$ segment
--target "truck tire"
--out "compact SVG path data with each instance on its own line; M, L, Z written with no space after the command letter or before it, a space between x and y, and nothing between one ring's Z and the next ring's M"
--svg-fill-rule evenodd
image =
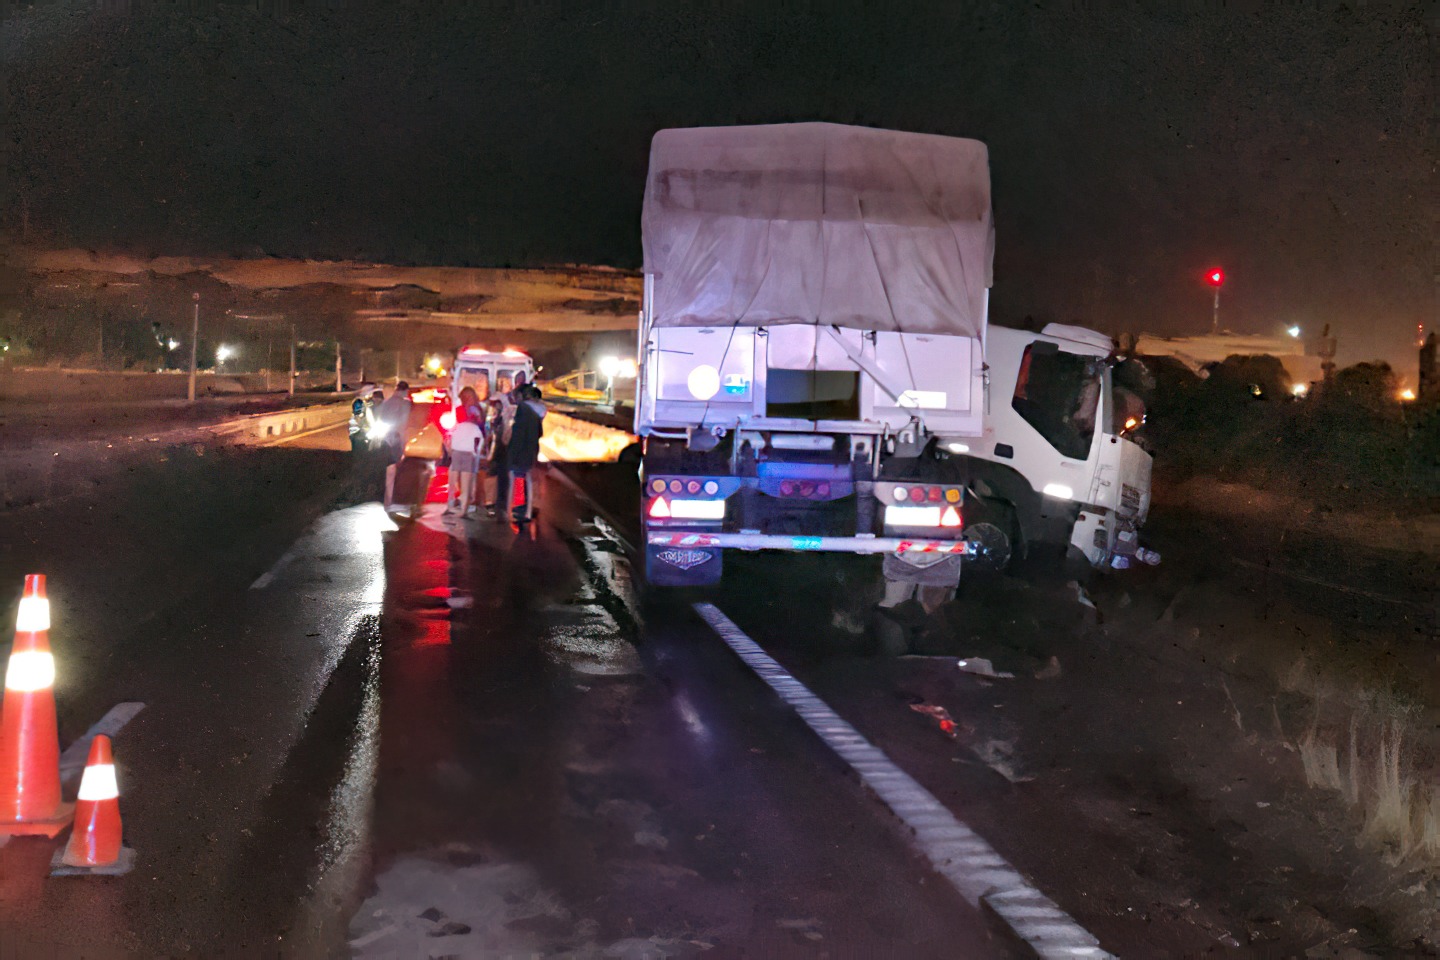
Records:
M965 526L964 533L966 538L979 544L984 553L967 561L966 568L979 572L1000 572L1009 568L1018 551L1018 528L1013 510L1008 505L992 501L984 504L983 508L977 511L974 520Z

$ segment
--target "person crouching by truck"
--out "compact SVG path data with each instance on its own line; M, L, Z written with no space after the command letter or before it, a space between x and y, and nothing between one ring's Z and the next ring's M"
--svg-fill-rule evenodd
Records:
M514 506L513 521L521 524L528 523L533 517L535 500L534 483L534 468L539 456L539 444L544 431L544 419L548 411L536 386L527 384L521 390L522 400L516 408L507 449L508 465L512 478L511 483L520 485L518 503ZM511 497L512 504L518 498Z

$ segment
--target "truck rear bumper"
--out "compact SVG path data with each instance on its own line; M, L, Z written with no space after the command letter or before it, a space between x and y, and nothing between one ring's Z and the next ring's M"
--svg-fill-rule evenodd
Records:
M748 550L769 549L814 552L839 552L861 554L897 554L920 553L966 556L974 556L977 545L965 540L939 540L919 538L883 537L808 536L749 533L711 533L650 531L647 535L647 545L654 547L724 548Z

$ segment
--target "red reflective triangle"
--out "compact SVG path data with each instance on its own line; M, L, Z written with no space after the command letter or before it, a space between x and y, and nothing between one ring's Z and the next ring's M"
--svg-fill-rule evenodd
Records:
M943 509L940 520L940 527L958 527L962 525L961 515L953 505L948 505Z
M657 497L652 503L648 513L651 518L671 518L671 512L668 503L664 497Z

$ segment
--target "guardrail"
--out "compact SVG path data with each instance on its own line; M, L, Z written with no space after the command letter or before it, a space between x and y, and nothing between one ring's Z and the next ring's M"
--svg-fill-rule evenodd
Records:
M217 434L243 441L263 444L283 442L299 435L333 427L348 421L351 414L351 405L349 401L289 409L271 413L251 415L208 428Z

